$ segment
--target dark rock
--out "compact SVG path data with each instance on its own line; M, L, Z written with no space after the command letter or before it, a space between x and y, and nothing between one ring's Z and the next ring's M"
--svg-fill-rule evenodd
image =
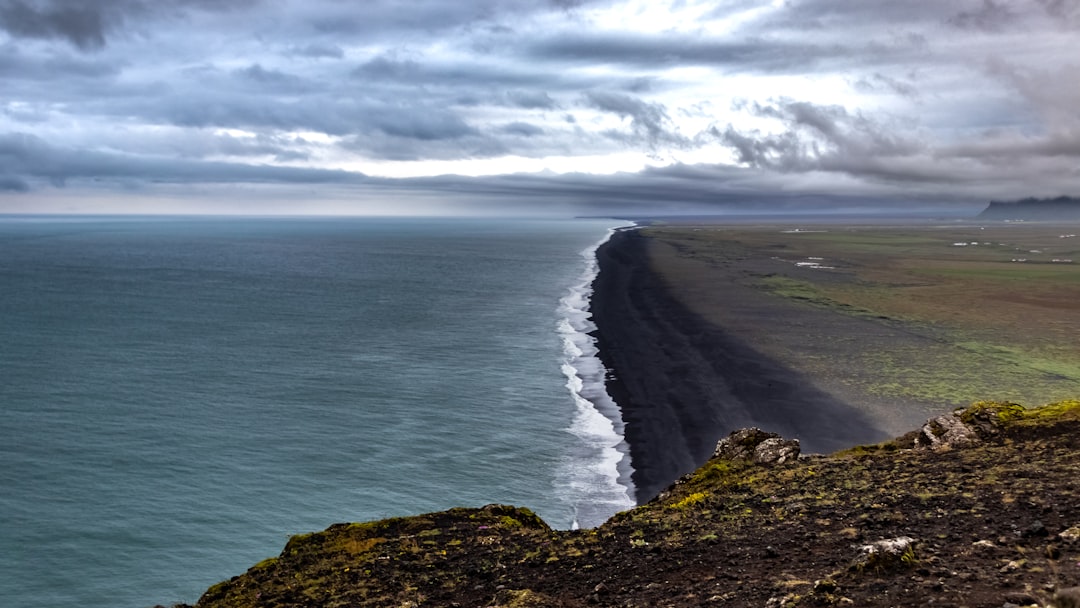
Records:
M1024 592L1011 592L1004 594L1004 601L1019 606L1039 605L1039 601L1035 597L1028 593Z
M1048 536L1048 531L1042 522L1037 520L1022 532L1022 537L1043 537Z

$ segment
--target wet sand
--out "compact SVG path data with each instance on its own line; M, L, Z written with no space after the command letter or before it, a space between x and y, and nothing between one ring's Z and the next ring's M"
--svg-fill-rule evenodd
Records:
M730 331L706 320L673 294L665 281L711 281L723 288L723 269L700 270L697 277L661 276L651 260L662 253L653 239L633 230L617 232L597 253L601 270L594 284L592 310L602 359L610 371L607 388L622 410L639 503L647 502L678 477L697 468L711 455L717 440L733 430L751 425L802 440L804 453L821 453L887 438L889 429L870 413L818 388L810 378L773 356L765 354L746 336L765 335L774 330L773 318L767 314L742 316L739 331ZM796 317L804 311L796 307L783 311L785 326L813 321Z

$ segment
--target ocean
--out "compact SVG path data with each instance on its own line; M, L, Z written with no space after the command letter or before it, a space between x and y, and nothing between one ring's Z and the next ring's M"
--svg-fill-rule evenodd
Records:
M529 507L555 528L592 527L633 504L630 463L616 407L603 390L604 370L595 355L587 309L597 246L619 222L608 220L543 220L275 218L0 217L0 588L3 605L18 608L134 608L193 601L209 586L280 552L289 536L337 524L499 502Z

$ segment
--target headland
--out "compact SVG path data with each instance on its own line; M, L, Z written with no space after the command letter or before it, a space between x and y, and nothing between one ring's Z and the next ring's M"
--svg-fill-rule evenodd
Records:
M1062 196L1056 198L1044 199L1030 198L1014 201L992 201L988 206L978 217L983 220L1028 221L1080 221L1080 198Z
M325 607L385 608L458 607L536 608L745 606L787 608L822 606L896 607L939 606L998 608L1005 605L1072 608L1080 596L1080 403L1073 400L1034 410L1003 403L983 403L942 417L898 439L825 456L766 463L740 458L772 438L741 433L729 447L651 502L618 515L594 530L554 531L527 509L496 505L345 525L291 538L281 553L206 591L196 608Z

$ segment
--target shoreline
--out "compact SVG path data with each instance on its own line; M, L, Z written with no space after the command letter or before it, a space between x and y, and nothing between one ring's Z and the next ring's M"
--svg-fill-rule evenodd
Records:
M616 513L636 505L629 450L619 407L606 391L606 369L600 357L594 336L595 330L590 314L593 286L599 271L596 252L620 227L608 228L603 238L581 252L585 266L579 281L572 285L560 301L557 331L563 343L563 358L561 369L567 380L565 384L577 408L572 421L566 430L580 439L582 448L593 454L585 468L595 473L584 485L592 489L573 503L572 529L597 527Z
M771 358L689 310L670 293L661 276L651 268L649 254L650 238L633 229L616 231L596 252L599 270L593 285L591 310L599 356L607 370L606 389L621 411L629 448L638 505L646 503L680 477L698 468L712 455L716 442L734 429L753 426L801 440L805 453L828 452L882 439L887 435L866 413L818 389L800 373Z

